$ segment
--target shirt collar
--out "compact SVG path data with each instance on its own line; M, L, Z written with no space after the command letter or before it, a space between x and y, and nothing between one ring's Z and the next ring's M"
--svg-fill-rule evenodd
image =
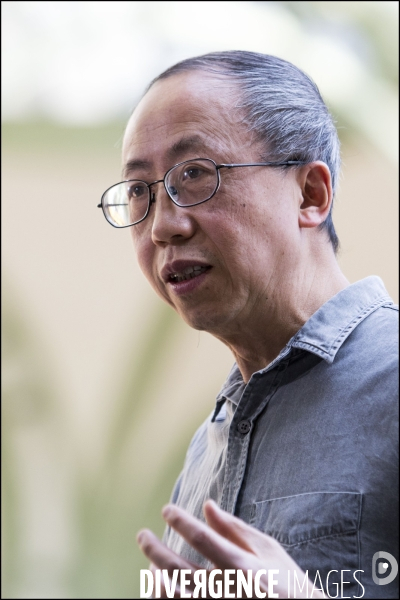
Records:
M290 340L273 362L261 371L268 371L285 356L289 354L291 348L299 348L316 354L330 364L334 361L336 354L341 346L350 334L371 312L384 305L394 305L381 279L376 276L371 276L346 287L331 298L319 308ZM227 398L237 406L245 386L240 372L235 362L216 400L222 404Z
M376 276L370 276L345 288L331 298L318 309L288 343L287 346L304 349L318 355L329 363L333 362L339 349L350 334L368 315L381 306L393 303L380 278Z

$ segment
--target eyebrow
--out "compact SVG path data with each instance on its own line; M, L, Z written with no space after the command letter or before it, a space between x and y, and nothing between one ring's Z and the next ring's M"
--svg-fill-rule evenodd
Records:
M184 137L173 144L167 152L167 156L171 158L175 158L185 153L189 150L203 149L205 145L204 140L198 135L192 135L194 136Z
M204 140L198 135L194 135L192 136L184 137L176 142L167 150L166 155L168 159L172 162L190 150L196 151L205 148ZM152 165L151 161L139 159L133 159L127 161L122 170L122 177L126 178L130 173L136 169L150 169Z
M122 175L121 175L124 179L127 178L129 173L136 169L149 169L151 165L149 161L137 159L133 159L128 161L127 162L123 167L122 171Z

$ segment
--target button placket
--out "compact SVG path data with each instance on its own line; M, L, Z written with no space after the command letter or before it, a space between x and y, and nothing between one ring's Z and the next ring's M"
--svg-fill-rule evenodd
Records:
M271 398L279 387L280 376L278 378L276 369L272 369L263 373L259 373L252 377L252 381L247 385L233 419L240 418L238 412L243 417L251 414L251 419L242 418L230 431L228 442L224 487L221 502L221 508L234 515L236 502L242 483L247 464L247 453L251 439L252 423L265 408Z

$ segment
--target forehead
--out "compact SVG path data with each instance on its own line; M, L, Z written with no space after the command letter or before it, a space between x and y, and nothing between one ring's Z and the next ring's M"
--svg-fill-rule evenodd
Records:
M166 79L156 82L142 99L129 120L124 138L122 156L124 165L131 164L149 168L159 165L166 169L181 159L203 156L205 152L212 152L215 156L206 156L218 160L220 154L223 162L231 158L237 160L238 156L221 156L225 152L232 154L249 145L251 136L242 122L241 112L237 107L239 96L237 84L227 78L217 77L197 71L186 73L176 74Z

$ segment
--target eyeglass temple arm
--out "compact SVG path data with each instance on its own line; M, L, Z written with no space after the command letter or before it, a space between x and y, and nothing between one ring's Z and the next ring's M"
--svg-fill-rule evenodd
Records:
M239 167L260 166L282 166L300 164L307 164L303 161L286 161L282 162L271 162L249 163L240 163L224 164L216 165L217 168L229 168L227 169Z

